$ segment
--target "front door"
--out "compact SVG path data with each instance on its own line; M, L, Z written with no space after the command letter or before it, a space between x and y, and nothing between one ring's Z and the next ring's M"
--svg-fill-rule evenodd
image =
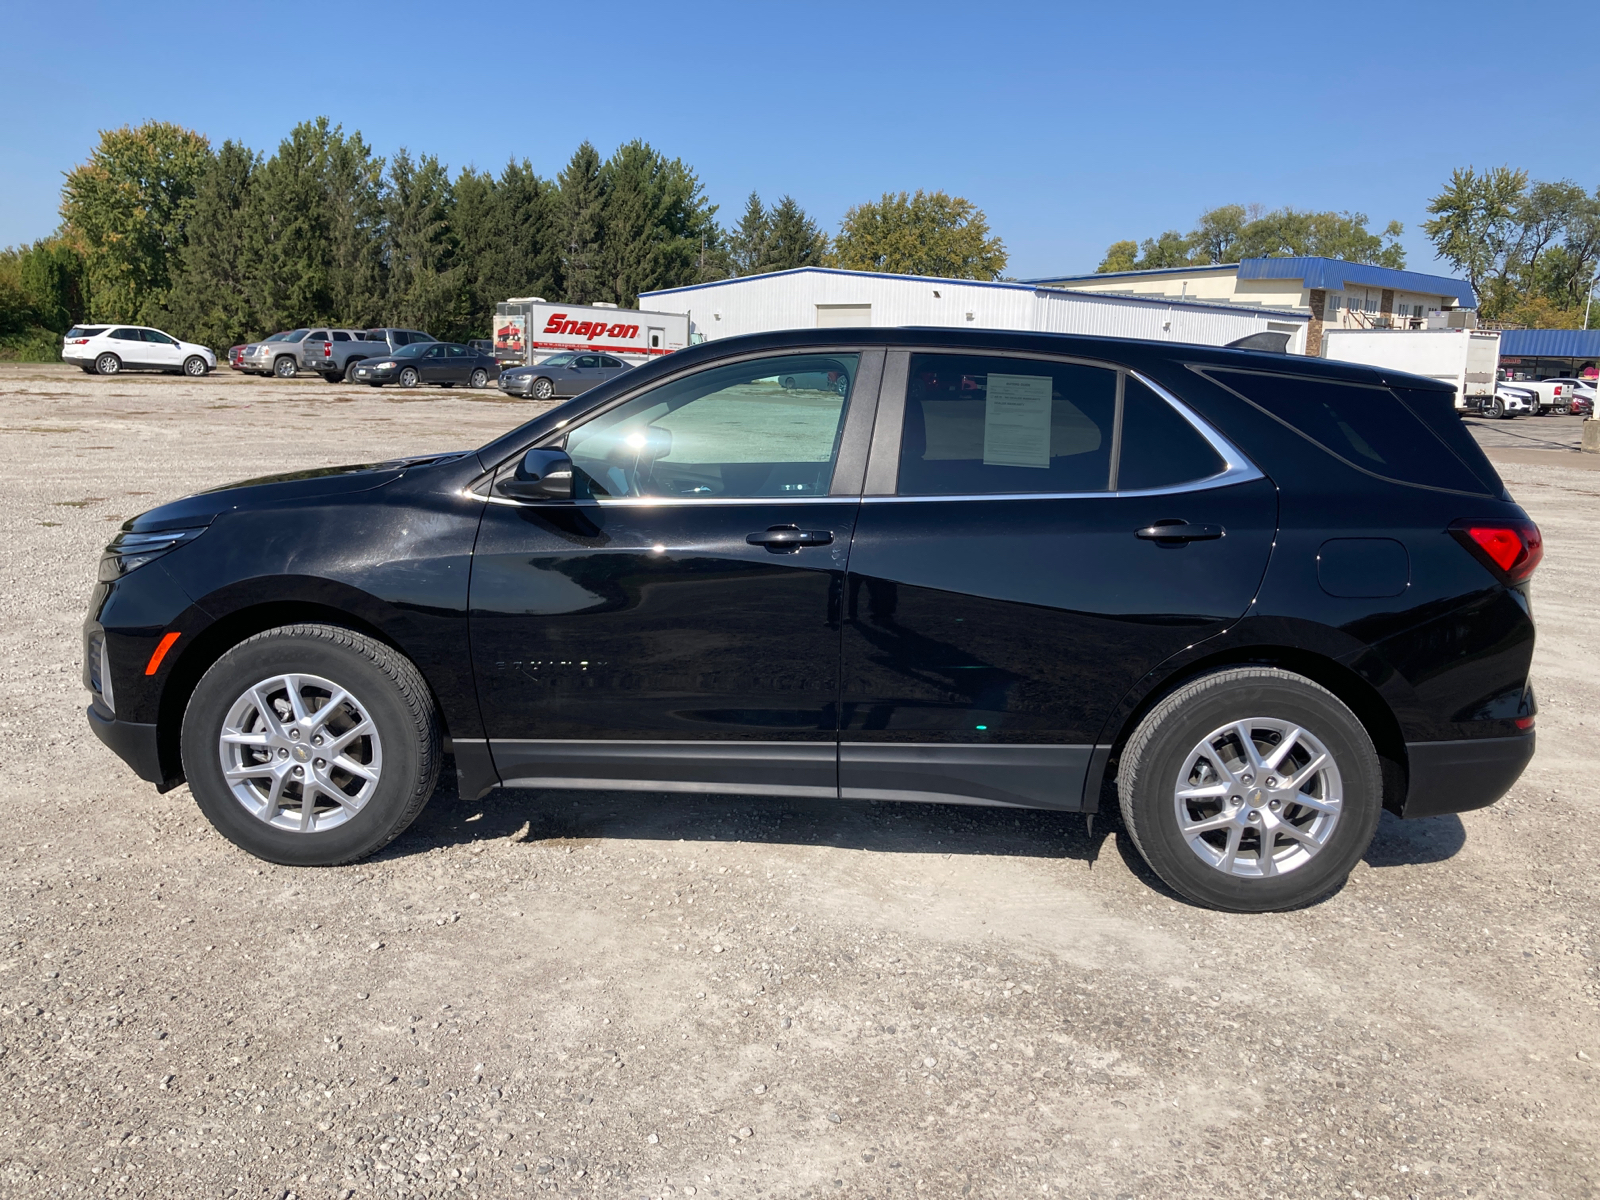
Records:
M423 382L433 384L453 382L448 361L448 347L443 343L431 345L418 359L419 375Z
M564 379L557 382L557 395L576 396L597 385L602 379L600 371L600 356L596 354L578 354L572 361Z
M167 369L175 369L181 366L181 356L179 344L167 335L152 329L142 329L141 333L143 342L143 360L146 364Z
M935 799L1076 809L1111 710L1147 672L1175 653L1226 628L1245 613L1264 573L1276 525L1276 489L1228 444L1136 378L1112 367L1039 358L944 354L891 354L847 582L842 657L840 783L846 798Z
M858 507L863 449L841 457L841 446L865 445L882 351L760 357L701 369L631 397L566 432L563 442L575 465L572 501L493 502L486 509L474 559L470 600L473 655L486 729L500 777L509 785L622 787L835 796L839 621L844 572ZM798 371L819 380L840 372L857 387L785 389L779 380Z

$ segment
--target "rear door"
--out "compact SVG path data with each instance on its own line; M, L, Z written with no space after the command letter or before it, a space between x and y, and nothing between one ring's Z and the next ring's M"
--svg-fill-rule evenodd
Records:
M847 580L842 647L840 782L845 798L966 801L1077 809L1091 762L1104 760L1107 716L1131 687L1170 655L1224 630L1246 612L1264 572L1276 524L1276 490L1238 451L1163 392L1112 365L1012 355L890 352Z
M477 355L467 347L459 344L447 344L447 362L448 378L450 382L462 384L469 382L472 369L476 365Z

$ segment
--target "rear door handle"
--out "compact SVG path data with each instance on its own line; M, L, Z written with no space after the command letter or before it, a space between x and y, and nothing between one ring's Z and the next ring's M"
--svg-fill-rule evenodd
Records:
M1136 536L1141 539L1168 542L1182 542L1219 539L1226 534L1223 526L1212 524L1195 524L1174 521L1169 523L1159 522L1136 531Z
M792 525L770 527L766 531L748 534L746 540L748 544L765 546L771 551L778 552L798 549L803 546L830 545L834 539L833 532L828 530L802 530Z

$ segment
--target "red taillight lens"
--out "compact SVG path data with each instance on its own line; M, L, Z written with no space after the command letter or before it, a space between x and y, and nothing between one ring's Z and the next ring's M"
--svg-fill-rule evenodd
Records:
M1449 531L1458 541L1504 582L1514 584L1528 579L1542 560L1543 551L1542 536L1536 524L1530 521L1474 521L1462 519L1454 523Z
M331 358L331 343L324 343L323 346L324 358Z

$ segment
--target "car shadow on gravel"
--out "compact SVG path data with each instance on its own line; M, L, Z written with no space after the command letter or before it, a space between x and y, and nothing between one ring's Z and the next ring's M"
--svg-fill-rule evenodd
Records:
M1082 813L955 805L815 800L753 796L543 789L495 789L476 802L463 802L457 793L453 771L447 771L429 805L410 829L381 853L383 857L407 857L434 849L505 839L576 846L618 840L768 843L896 853L1071 859L1093 866L1103 853L1117 853L1132 873L1156 890L1177 898L1150 870L1123 831L1114 784L1102 789L1099 812L1090 823ZM1385 811L1365 860L1372 869L1440 862L1454 856L1465 843L1465 826L1454 814L1405 822Z

